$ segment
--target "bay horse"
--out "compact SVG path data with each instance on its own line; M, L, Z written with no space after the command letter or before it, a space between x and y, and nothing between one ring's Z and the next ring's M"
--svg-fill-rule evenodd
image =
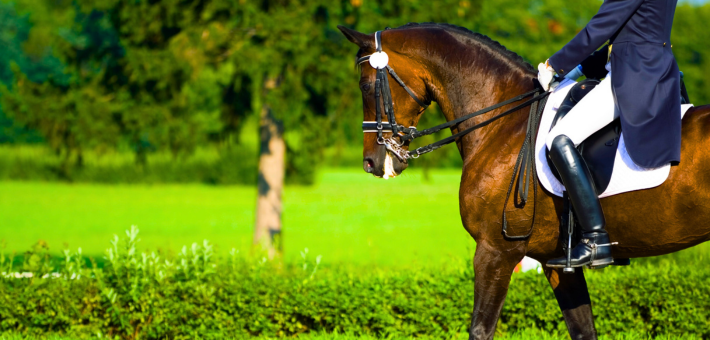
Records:
M528 122L528 108L523 108L457 140L457 146L463 160L463 169L459 191L460 213L463 225L476 242L474 265L475 278L474 305L468 339L492 339L514 268L526 255L541 262L563 255L559 217L563 209L563 200L538 187L540 193L534 201L524 205L508 204L508 234L526 234L532 220L534 229L531 236L521 241L503 236L501 212L518 152L524 140ZM447 122L535 89L536 70L519 56L484 35L460 27L444 24L422 23L386 30L381 33L382 50L389 56L389 64L419 100L438 102ZM601 199L611 240L619 243L611 248L614 258L632 258L662 255L688 248L710 239L710 148L704 147L710 143L710 105L692 108L683 118L681 163L673 167L666 182L655 188L631 192ZM597 339L592 310L583 270L568 274L543 266L545 274L554 292L572 339ZM364 133L364 170L378 177L384 176L386 159L391 159L389 171L400 174L409 164L391 155L377 140L376 133ZM416 127L421 115L421 107L404 88L395 84L393 78L389 76L397 124ZM360 83L365 121L374 121L376 114L374 93L376 70L365 63L361 68ZM376 52L375 36L339 26L346 38L359 47L357 58ZM465 129L515 105L511 104L489 113L460 123L451 128L452 134ZM537 211L533 220L533 205Z

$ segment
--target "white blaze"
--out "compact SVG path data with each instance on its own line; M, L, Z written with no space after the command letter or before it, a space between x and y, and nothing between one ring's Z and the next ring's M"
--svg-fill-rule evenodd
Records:
M387 179L391 177L393 178L396 177L396 172L394 171L393 164L393 160L389 152L386 153L386 158L384 166L384 174L382 178Z

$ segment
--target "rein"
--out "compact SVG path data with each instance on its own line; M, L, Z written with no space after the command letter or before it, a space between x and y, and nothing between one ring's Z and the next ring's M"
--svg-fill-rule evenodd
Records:
M524 142L518 155L504 203L502 232L506 238L514 240L524 240L531 236L535 221L536 204L533 204L533 215L531 225L528 232L523 235L509 235L507 231L508 226L505 208L509 200L517 176L520 193L521 205L524 206L528 199L530 177L533 182L533 203L536 203L538 178L535 170L534 149L534 135L538 128L539 120L550 92L542 90L538 85L536 89L494 105L427 129L419 131L414 127L406 127L396 123L388 73L393 77L422 108L419 114L428 108L430 101L423 101L408 87L388 64L389 59L386 53L382 51L381 35L382 31L375 32L376 52L371 55L362 57L357 60L358 65L368 61L372 67L376 69L375 94L376 121L364 121L362 127L364 133L377 133L377 143L384 146L401 161L406 163L408 159L415 158L447 145L472 132L525 107L530 106L530 110ZM426 145L411 151L406 150L401 146L417 138L433 134L444 129L449 128L469 119L479 116L513 103L519 102L528 97L531 98L489 119L436 142ZM384 139L383 132L392 132L392 136ZM387 118L387 123L382 120L382 107Z

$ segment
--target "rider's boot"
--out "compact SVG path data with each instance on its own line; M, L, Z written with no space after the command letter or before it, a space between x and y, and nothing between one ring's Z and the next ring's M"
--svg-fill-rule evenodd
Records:
M594 187L593 181L589 170L579 151L575 147L573 141L565 135L559 135L553 141L549 154L552 162L558 171L567 190L572 204L577 215L582 232L582 238L578 245L571 250L571 267L579 267L587 265L591 267L603 267L613 263L610 240L605 228L605 220L600 202ZM567 258L563 257L547 261L547 267L560 268L566 267Z

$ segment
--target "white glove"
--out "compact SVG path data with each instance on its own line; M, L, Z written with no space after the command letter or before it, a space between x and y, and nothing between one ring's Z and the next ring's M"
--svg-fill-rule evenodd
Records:
M557 82L553 83L554 79L555 80L554 76L556 72L549 64L549 60L544 63L540 63L538 66L538 80L543 87L545 91L549 90L550 88L554 89L559 83Z

